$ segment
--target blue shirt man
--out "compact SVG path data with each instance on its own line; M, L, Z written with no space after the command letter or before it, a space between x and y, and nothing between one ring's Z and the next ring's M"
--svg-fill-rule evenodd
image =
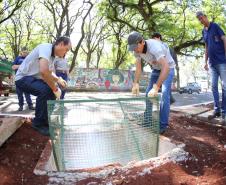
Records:
M221 37L225 37L223 36L225 35L223 31L219 26L219 25L213 22L210 22L208 29L206 29L204 28L202 32L203 36L203 38L207 46L208 57L209 59L209 64L212 65L221 64L226 63L225 52L224 43Z
M14 60L13 65L21 65L26 56L19 56L17 58L16 56L15 62ZM15 73L16 73L18 69L15 69ZM24 51L21 52L24 53ZM23 55L23 54L22 53L22 55Z
M22 111L23 110L24 100L23 95L24 93L25 97L27 103L30 110L34 110L33 104L31 99L30 94L25 92L17 86L16 87L16 92L18 97L18 101L19 107L18 111ZM21 65L28 54L27 48L25 47L24 46L21 50L21 52L20 56L18 56L15 60L12 65L12 69L15 70L15 74L16 74L19 67Z
M196 16L200 22L200 23L204 25L204 28L202 32L204 41L205 41L205 67L204 65L205 70L208 70L208 63L207 63L209 60L209 65L211 73L212 87L212 91L214 99L214 114L209 116L209 119L212 119L216 117L220 117L221 114L222 116L222 124L226 124L225 120L226 108L226 39L225 35L223 31L218 24L209 21L207 17L203 12L200 11L196 13ZM222 82L222 100L221 107L219 101L218 82L219 76Z

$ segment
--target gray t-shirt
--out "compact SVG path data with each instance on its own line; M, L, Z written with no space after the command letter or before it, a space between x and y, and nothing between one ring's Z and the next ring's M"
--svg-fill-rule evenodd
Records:
M69 66L66 58L55 58L54 61L55 70L57 71L58 70L68 71L69 70Z
M46 43L45 44L41 44L39 45L34 49L32 51L24 60L22 64L19 67L15 77L15 81L19 80L26 76L34 76L34 77L39 79L41 78L39 64L39 59L41 58L45 58L49 63L49 70L53 71L54 69L54 57L50 55L52 55L52 44Z
M140 54L134 53L135 56L138 61L141 61L141 58L146 62L152 65L153 69L161 70L161 66L158 62L158 61L161 57L165 57L168 63L170 68L174 68L175 67L175 63L170 53L169 47L165 43L152 39L148 39L150 40L146 40L147 48L147 49L146 53L142 53Z

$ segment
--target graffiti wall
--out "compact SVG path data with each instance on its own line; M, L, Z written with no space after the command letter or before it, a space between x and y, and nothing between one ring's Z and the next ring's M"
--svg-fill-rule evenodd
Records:
M118 70L98 69L77 68L75 72L75 75L70 75L70 78L68 82L68 85L70 89L86 90L95 91L129 91L131 90L134 77L134 71L126 70ZM143 73L143 74L140 81L140 86L141 90L145 90L148 84L148 81L149 73Z

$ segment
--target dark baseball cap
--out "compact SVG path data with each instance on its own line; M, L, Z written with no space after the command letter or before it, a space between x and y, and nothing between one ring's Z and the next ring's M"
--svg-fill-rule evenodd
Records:
M128 46L129 44L128 49L129 51L133 51L137 48L138 44L142 39L143 41L143 38L141 34L135 31L134 31L130 33L128 37Z

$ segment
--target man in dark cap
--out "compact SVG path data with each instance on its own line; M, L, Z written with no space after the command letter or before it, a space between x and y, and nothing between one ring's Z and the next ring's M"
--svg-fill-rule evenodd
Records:
M226 103L226 38L224 32L220 27L219 25L213 22L209 22L209 21L206 15L201 11L196 12L196 16L200 22L204 27L202 31L203 38L205 42L205 65L204 67L207 71L210 67L211 75L212 87L212 91L214 99L214 111L213 115L209 116L209 119L211 119L222 116L222 121L225 125ZM222 103L220 107L219 95L218 86L218 82L219 76L222 82Z
M144 40L143 36L139 33L134 31L129 34L128 41L128 45L129 45L128 49L133 52L136 59L136 68L135 77L132 90L132 93L137 95L139 92L139 81L141 73L141 59L150 64L154 68L152 69L161 70L160 74L151 73L149 84L146 90L146 96L153 97L158 95L158 92L161 86L162 88L162 93L160 105L160 133L163 133L166 129L168 125L169 120L170 104L170 98L171 86L174 75L174 68L175 64L173 59L170 54L169 48L164 45L160 42L154 39Z

